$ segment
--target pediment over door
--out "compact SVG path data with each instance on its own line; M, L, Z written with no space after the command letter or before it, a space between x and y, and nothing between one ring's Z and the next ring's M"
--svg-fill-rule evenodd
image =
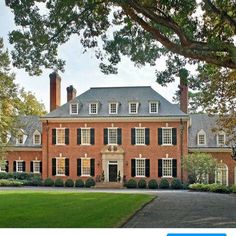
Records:
M106 145L101 151L102 154L123 154L125 153L124 149L120 146L114 145Z

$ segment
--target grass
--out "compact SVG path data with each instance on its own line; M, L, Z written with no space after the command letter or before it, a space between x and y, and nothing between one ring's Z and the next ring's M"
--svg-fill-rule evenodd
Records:
M95 228L118 227L128 219L133 214L145 204L153 199L155 196L140 194L125 194L103 193L93 193L55 192L9 191L0 192L0 227L3 228Z

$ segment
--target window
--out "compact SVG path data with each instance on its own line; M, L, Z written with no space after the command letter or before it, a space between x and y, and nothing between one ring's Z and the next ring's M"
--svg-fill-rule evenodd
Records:
M40 132L36 130L34 133L33 138L33 144L36 145L40 145L41 143L41 136Z
M65 174L65 158L57 158L56 161L56 175L60 176L64 176Z
M16 172L23 172L24 170L24 165L23 161L16 161Z
M226 164L221 163L221 164L218 165L215 175L215 182L222 185L228 185L228 168Z
M135 128L135 135L136 139L135 141L136 145L144 145L145 143L145 128Z
M91 167L90 165L91 161L90 163L90 158L82 158L81 161L81 172L82 176L90 176L90 167Z
M137 114L138 112L138 104L140 103L136 102L132 102L130 103L129 104L129 113L132 114Z
M40 173L40 163L42 162L38 161L33 161L33 173Z
M109 114L117 114L118 112L118 103L110 103L109 106Z
M88 128L81 128L81 144L84 145L90 145L90 129Z
M162 177L172 177L173 173L172 172L172 159L162 159Z
M76 103L72 103L74 104L70 104L70 114L78 114L78 104Z
M97 114L98 112L98 104L96 103L91 103L89 106L89 114Z
M202 130L201 129L198 133L198 145L205 145L206 143L206 133Z
M162 143L164 145L172 145L172 128L162 128L162 140L163 138Z
M158 113L158 102L150 102L149 105L149 113Z
M56 131L56 136L57 140L56 138L56 144L61 145L65 144L65 129L63 128L57 128Z
M1 161L0 164L0 172L6 172L6 162L5 161Z
M225 133L224 132L220 132L217 136L217 145L225 145Z
M136 176L139 177L145 177L145 159L143 158L139 158L137 159L136 160Z
M112 144L116 145L117 143L117 129L115 128L108 128L108 144L112 145L110 144Z

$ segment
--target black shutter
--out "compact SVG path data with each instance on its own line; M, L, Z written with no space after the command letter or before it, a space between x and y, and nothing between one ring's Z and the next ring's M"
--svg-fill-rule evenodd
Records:
M108 129L106 128L104 128L104 145L107 145L108 143Z
M172 175L173 177L177 177L177 159L173 159L172 162Z
M55 145L56 143L56 129L52 129L52 144Z
M90 144L93 145L95 144L95 130L96 129L92 128L90 130Z
M22 164L22 171L25 172L26 170L25 165L25 161L23 161Z
M68 145L69 145L69 130L67 127L65 130L65 144Z
M145 144L148 145L150 144L150 137L149 132L149 128L145 128Z
M40 173L42 173L42 161L40 161Z
M136 141L135 143L135 128L131 128L131 144L134 145L135 145Z
M162 145L162 128L158 128L158 145Z
M117 130L117 144L120 145L122 144L122 130L123 129L119 128Z
M55 176L56 174L56 158L52 158L52 175Z
M172 128L172 144L175 145L177 144L177 129L176 128Z
M34 173L32 172L34 172L33 166L34 162L32 161L30 161L30 172Z
M77 176L81 176L81 159L77 159Z
M16 172L16 161L14 161L13 164L13 172Z
M145 161L145 175L146 177L150 177L150 161L151 160L147 159Z
M65 175L68 176L69 176L69 158L66 158L65 161Z
M9 161L6 161L5 170L7 172L9 172Z
M131 159L131 176L134 177L136 176L136 160L135 159Z
M93 176L95 175L95 159L90 159L90 175Z
M81 128L77 129L77 144L80 145L81 143L81 129L79 129Z
M162 159L158 159L158 177L162 177Z

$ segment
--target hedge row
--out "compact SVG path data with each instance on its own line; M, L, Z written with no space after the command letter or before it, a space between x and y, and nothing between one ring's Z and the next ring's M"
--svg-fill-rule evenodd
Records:
M0 179L0 186L3 187L18 187L23 186L23 185L22 181L14 180L4 179Z
M157 188L164 189L170 189L168 188L175 189L181 189L185 188L185 187L178 178L173 178L170 182L169 180L165 178L161 178L159 185L157 181L158 180L152 179L147 182L145 179L135 180L137 179L132 179L128 180L128 182L124 185L128 188L140 188L159 189Z
M212 184L200 184L196 183L198 184L193 184L189 185L189 189L193 191L209 192L222 193L229 193L233 192L236 193L236 187L235 185L231 187L225 186L226 185L214 184L216 183Z
M11 179L26 180L30 180L35 177L37 178L38 176L38 178L42 175L38 174L30 173L22 172L18 173L20 172L0 172L0 179Z

